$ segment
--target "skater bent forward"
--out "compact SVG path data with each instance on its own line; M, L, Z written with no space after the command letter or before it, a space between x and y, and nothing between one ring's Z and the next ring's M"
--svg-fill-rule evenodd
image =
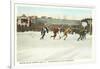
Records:
M45 34L48 33L48 29L47 26L44 25L42 28L41 33L42 37L39 39L44 39Z

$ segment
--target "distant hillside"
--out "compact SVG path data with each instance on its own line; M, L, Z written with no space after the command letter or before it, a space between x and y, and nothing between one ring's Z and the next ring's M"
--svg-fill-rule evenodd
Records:
M80 21L78 20L70 20L58 19L47 19L47 23L54 24L62 24L75 25L79 25L80 23Z
M80 20L71 20L59 19L44 19L38 18L36 23L42 23L55 24L61 24L74 25L80 25L81 24Z

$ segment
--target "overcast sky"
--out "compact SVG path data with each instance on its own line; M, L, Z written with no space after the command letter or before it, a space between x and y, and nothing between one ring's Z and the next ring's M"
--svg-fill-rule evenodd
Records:
M60 18L73 19L81 19L87 17L85 18L93 16L92 15L92 10L94 9L88 8L79 8L65 7L60 7L46 6L41 6L37 5L39 6L35 5L18 5L16 6L17 12L18 17L19 15L26 14L27 16L34 15L38 16L39 17L43 16L47 16L55 18Z

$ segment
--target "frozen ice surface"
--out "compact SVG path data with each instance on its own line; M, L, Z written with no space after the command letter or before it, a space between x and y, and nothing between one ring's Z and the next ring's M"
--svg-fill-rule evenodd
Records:
M66 40L63 39L65 38L63 38L59 40L58 37L57 35L57 37L54 41L53 38L50 38L51 34L52 35L54 34L51 32L48 33L43 40L40 40L41 34L40 32L28 31L30 32L17 32L17 61L20 62L26 62L24 61L28 62L26 61L31 62L36 62L40 61L44 62L49 61L56 61L71 60L87 59L90 59L91 58L92 50L92 36L88 34L87 33L87 37L86 40L83 40L77 41L77 38L80 36L76 34L71 35L73 34L68 34L68 36ZM59 35L61 36L64 34L62 33Z

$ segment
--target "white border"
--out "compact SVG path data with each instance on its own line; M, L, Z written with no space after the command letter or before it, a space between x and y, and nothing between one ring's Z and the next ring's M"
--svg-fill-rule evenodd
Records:
M11 62L10 65L11 65L11 68L15 68L15 67L22 67L22 68L28 66L28 67L33 67L33 66L41 65L41 63L35 64L33 65L33 64L31 64L29 65L29 64L21 64L19 65L19 64L16 64L16 60L15 59L16 56L15 56L16 51L15 50L16 48L15 48L16 46L14 47L15 44L16 44L15 41L16 40L15 35L16 33L13 32L16 32L16 26L15 25L16 20L14 20L14 19L17 19L15 18L15 15L14 15L16 12L14 11L15 10L15 3L17 3L17 2L11 2ZM95 38L94 37L95 37L95 11L93 11L93 32L94 32L93 34L93 44L92 44L93 45L93 59L90 60L83 60L83 61L80 61L80 60L76 62L71 62L71 63L86 63L88 61L88 62L91 62L91 60L92 60L93 63L95 61L95 57L94 57L95 56ZM66 6L66 7L73 7L73 5L67 6L67 5L59 5L58 4L56 5L56 4L53 4L53 5L46 5L46 4L35 4L33 3L33 5L43 5L43 6L57 6L60 7L61 6L61 7L65 7ZM58 64L59 65L59 64L67 64L66 62L61 62L60 63L58 62L58 63L54 62L54 63L42 63L42 65L47 65L47 64L51 64L52 65ZM91 7L87 7L87 6L74 6L74 7L76 7L76 8L92 8L92 9L95 9L95 7L92 6ZM28 4L32 4L32 3L28 3ZM69 61L68 64L70 64ZM23 4L23 3L20 3ZM27 4L27 3L26 3ZM14 19L13 19L14 18ZM15 56L15 57L14 56Z

